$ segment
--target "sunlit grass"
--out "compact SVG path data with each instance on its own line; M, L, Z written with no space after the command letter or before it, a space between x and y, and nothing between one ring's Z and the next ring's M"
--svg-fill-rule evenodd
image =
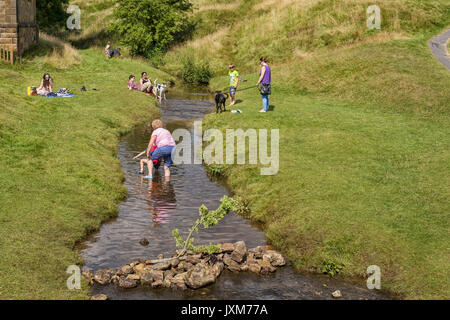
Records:
M82 290L69 291L66 286L66 268L73 264L83 265L74 245L99 227L101 222L117 214L117 203L126 195L126 189L122 186L123 176L116 154L120 136L135 125L152 119L159 115L153 99L139 92L132 92L127 89L128 75L147 71L151 77L168 80L169 76L153 69L143 62L124 59L106 60L102 51L87 50L77 53L83 63L63 70L54 65L52 55L23 61L22 65L11 67L0 63L0 186L0 256L0 299L85 299L89 290L85 282ZM49 72L54 79L54 88L64 87L73 89L76 98L62 99L26 96L26 86L38 86L44 72ZM81 86L86 86L87 92L80 92Z

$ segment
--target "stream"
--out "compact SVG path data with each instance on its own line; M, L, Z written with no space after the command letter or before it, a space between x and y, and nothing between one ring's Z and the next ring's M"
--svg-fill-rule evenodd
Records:
M230 193L223 182L210 180L203 165L182 165L172 167L170 181L165 181L162 167L154 176L154 181L143 180L143 176L138 175L139 163L132 158L145 149L151 134L151 129L148 124L134 129L121 140L118 154L126 179L124 183L129 192L126 200L120 204L118 217L104 224L98 232L92 235L82 244L81 253L85 262L85 267L94 271L101 269L114 269L125 265L138 258L151 259L162 253L166 258L177 250L171 232L177 227L184 236L198 217L198 209L203 203L211 210L215 210L220 204L220 198ZM198 290L179 291L165 288L157 289L139 287L131 290L123 290L113 285L105 286L94 285L92 294L106 294L110 300L142 300L173 299L199 300L210 299L229 300L267 300L332 299L331 293L336 290L340 290L344 299L390 299L381 292L368 290L362 283L337 280L324 275L300 274L289 263L286 267L280 268L273 274L263 276L246 272L235 274L225 270L215 284ZM167 95L168 100L161 105L163 125L172 132L178 128L185 128L192 131L193 120L198 120L214 110L213 96L201 93L191 94L171 88ZM203 244L245 241L248 248L267 244L265 235L256 225L236 214L230 213L214 227L207 230L201 229L199 234L195 236L196 244ZM139 242L144 237L151 243L147 246L142 246Z

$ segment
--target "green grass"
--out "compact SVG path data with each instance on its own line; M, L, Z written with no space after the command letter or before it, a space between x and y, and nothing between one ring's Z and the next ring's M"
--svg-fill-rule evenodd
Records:
M448 1L439 0L419 1L378 1L382 16L381 31L369 31L366 26L366 8L374 2L338 0L231 1L216 3L209 0L196 0L200 24L194 39L169 51L164 58L163 69L175 74L181 70L180 60L189 56L209 62L216 74L226 75L228 63L233 63L250 85L255 84L259 56L267 56L273 69L274 88L271 100L275 112L260 115L261 101L257 91L244 91L237 96L244 101L235 107L243 110L244 114L209 115L206 121L209 127L224 128L279 128L281 132L281 171L274 177L260 176L258 167L227 166L221 169L233 191L249 203L249 218L263 223L269 239L292 259L298 268L309 271L337 270L342 276L362 278L367 267L372 264L380 265L382 272L383 289L404 298L449 298L449 260L450 131L449 127L450 101L450 73L432 56L426 41L450 26L450 7ZM212 81L210 86L213 91L227 87L225 76Z
M426 39L396 41L382 46L368 45L312 58L299 65L299 74L314 75L309 81L290 81L282 75L283 71L273 68L274 85L270 103L274 111L260 115L261 99L256 89L239 92L237 99L243 101L234 107L243 110L242 114L210 115L206 117L206 126L222 129L231 128L280 129L280 172L273 177L261 176L258 166L228 166L223 169L233 192L247 201L251 212L247 217L262 223L270 241L286 253L298 268L305 271L322 272L329 265L344 266L338 275L362 279L368 266L374 264L381 267L383 289L403 298L450 298L449 284L450 256L449 247L450 179L450 122L448 117L450 108L450 73L431 57L426 45ZM223 77L213 80L211 89L224 88L228 81ZM250 75L248 84L243 87L256 83L256 75ZM398 59L389 59L395 54L399 55ZM376 66L382 71L377 75Z
M40 56L36 61L26 61L23 65L12 67L0 63L0 184L2 188L0 195L0 278L0 299L83 299L88 297L89 289L85 282L81 291L69 291L66 287L66 281L69 275L65 273L67 266L74 264L83 265L80 256L74 245L84 239L86 235L99 228L101 222L117 214L117 203L126 196L126 190L123 186L123 175L116 155L120 136L135 125L155 118L160 114L152 99L138 92L130 92L126 87L129 74L148 71L151 76L169 80L168 75L153 69L141 62L124 59L106 61L102 51L86 50L80 52L82 63L66 70L52 68L52 64L45 64ZM44 72L50 72L54 79L54 88L64 87L73 88L76 97L71 99L57 99L26 96L27 85L38 85ZM88 92L79 92L82 85L88 87ZM91 91L96 88L101 91Z

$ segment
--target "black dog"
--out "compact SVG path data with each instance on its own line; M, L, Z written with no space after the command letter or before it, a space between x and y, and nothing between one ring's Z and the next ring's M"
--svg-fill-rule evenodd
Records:
M229 95L225 93L225 94L220 91L216 91L215 101L216 103L216 113L219 113L219 109L221 113L226 111L225 105L226 101L229 97ZM223 105L223 110L222 108Z

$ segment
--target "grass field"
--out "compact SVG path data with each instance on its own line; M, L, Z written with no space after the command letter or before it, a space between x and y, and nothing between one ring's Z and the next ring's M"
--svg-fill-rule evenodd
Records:
M75 52L79 59L79 65L60 66L65 51L51 49L53 40L46 38L38 51L47 53L40 57L29 58L21 65L13 67L0 63L0 188L0 256L0 299L84 299L88 297L89 288L84 282L82 291L68 291L66 285L66 267L75 264L82 265L79 254L73 247L90 232L99 229L100 223L117 214L117 203L126 196L126 189L122 186L123 175L116 154L120 136L135 125L156 118L159 113L152 99L139 92L130 92L126 86L130 72L137 75L144 70L161 79L170 79L167 75L141 62L124 59L106 61L102 51L87 50ZM44 72L49 72L54 78L54 88L64 87L73 89L76 97L67 99L28 97L25 90L28 85L38 86ZM82 85L87 87L88 92L79 92Z
M274 111L260 115L261 103L258 92L249 90L239 93L236 108L243 110L242 114L209 115L206 119L207 127L255 129L280 128L280 172L272 177L260 176L259 167L250 165L225 167L225 175L233 191L249 203L250 213L248 217L262 223L271 242L284 251L300 270L319 272L328 265L342 266L342 276L363 278L367 266L374 264L382 268L383 288L401 297L410 298L445 298L450 296L448 271L450 267L449 237L450 187L449 175L450 143L450 125L448 117L425 117L403 113L381 111L367 105L294 95L276 82L270 103ZM450 86L450 75L446 81Z
M256 84L259 56L268 56L273 72L272 112L260 115L261 98L255 90L244 91L237 96L241 102L234 107L243 110L242 114L209 115L206 119L207 126L221 129L232 128L280 128L280 172L272 177L260 176L258 168L253 166L231 166L223 169L232 190L249 202L249 218L262 223L270 240L288 255L299 269L309 271L340 270L340 275L363 279L367 266L375 264L381 267L383 288L401 298L449 298L450 235L450 165L450 73L432 56L426 42L450 26L450 7L448 1L378 1L382 17L381 31L368 30L366 26L366 9L373 2L361 0L262 1L258 0L217 2L208 0L196 0L195 16L199 19L199 27L193 39L171 50L165 57L163 69L178 75L184 58L190 56L199 61L208 61L218 77L209 84L212 90L227 88L227 65L234 62L243 77L250 80L244 86Z

